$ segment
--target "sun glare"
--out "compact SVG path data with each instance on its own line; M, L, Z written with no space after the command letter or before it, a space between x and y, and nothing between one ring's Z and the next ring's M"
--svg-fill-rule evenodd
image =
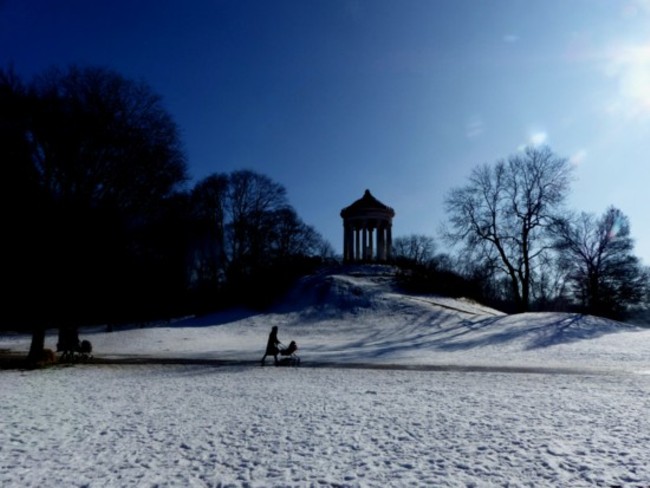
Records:
M610 105L610 112L621 112L625 115L632 118L650 116L650 42L645 44L620 46L609 51L607 71L608 75L616 80L618 85L618 96Z

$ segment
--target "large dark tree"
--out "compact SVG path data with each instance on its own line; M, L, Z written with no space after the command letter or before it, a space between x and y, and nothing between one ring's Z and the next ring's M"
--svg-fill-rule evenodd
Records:
M37 78L31 86L36 105L31 128L31 138L35 146L32 161L39 175L40 183L49 193L55 202L71 203L93 208L106 207L124 210L134 215L150 212L158 206L160 199L170 196L187 177L185 160L177 128L161 101L148 85L130 80L113 71L102 68L83 68L73 67L64 71L54 69Z
M152 285L146 278L164 251L156 244L176 237L167 235L152 239L153 229L169 219L170 202L187 177L185 160L176 126L157 95L144 83L132 81L109 69L72 67L65 70L53 69L35 79L23 90L13 83L13 99L19 100L19 108L3 119L19 142L9 155L3 154L16 188L29 188L30 203L4 210L17 226L32 227L32 233L12 232L10 237L19 262L36 262L27 279L32 285L30 321L53 326L74 325L80 321L111 320L130 314L129 307L138 307L136 285ZM5 73L2 85L5 92L10 84ZM9 279L21 279L18 272Z
M285 260L295 256L317 256L322 252L325 246L321 237L314 228L304 223L293 208L289 207L275 211L270 215L270 219L273 225L273 229L269 237L269 251L271 256L275 259Z
M528 311L531 301L532 287L536 275L550 244L546 230L557 216L560 208L568 193L570 182L570 167L566 159L558 157L547 148L528 147L524 152L515 154L492 165L483 165L473 169L467 185L452 190L447 197L445 203L450 225L447 237L454 243L463 243L466 258L491 267L492 271L508 279L510 295L518 311Z
M226 275L228 263L226 251L226 211L228 203L229 177L225 174L213 174L200 181L194 186L191 196L192 211L191 228L192 229L189 262L189 281L194 294L199 304L213 302L226 283Z
M286 190L283 186L268 177L249 170L242 170L231 173L230 178L227 212L228 218L227 230L228 234L229 278L231 282L244 281L269 258L270 234L273 229L273 216L276 212L289 207L286 195Z
M26 328L34 331L33 347L35 357L41 354L45 338L45 328L41 319L49 304L47 297L48 286L42 271L47 263L47 258L41 251L41 240L49 231L49 208L47 194L39 184L37 172L32 163L33 146L30 134L31 113L33 104L25 85L12 70L0 70L0 159L3 171L0 192L0 220L3 231L0 254L3 312L4 326Z
M245 301L254 295L261 299L256 305L268 304L268 298L282 291L283 287L297 274L304 272L312 261L332 256L331 248L314 229L303 222L288 202L285 188L268 177L249 170L239 170L229 174L213 174L198 182L192 192L193 237L190 255L190 276L194 291L205 306L214 306L219 300L236 301Z
M556 245L559 252L560 269L565 270L572 295L584 312L604 316L620 318L628 307L641 303L645 298L648 288L648 277L637 257L633 253L634 243L631 237L629 219L617 208L610 206L599 219L590 214L583 213L572 219L562 219L556 226Z

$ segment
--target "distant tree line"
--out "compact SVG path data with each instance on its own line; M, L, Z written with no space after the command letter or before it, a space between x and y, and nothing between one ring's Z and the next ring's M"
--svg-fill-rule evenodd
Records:
M0 70L0 159L3 163L1 224L4 228L1 251L3 302L2 327L35 329L36 349L42 348L44 328L87 324L153 320L240 303L267 305L291 280L333 254L331 248L314 229L303 222L287 201L285 189L265 176L247 170L209 176L188 189L189 175L178 128L153 90L144 83L130 80L110 69L72 66L66 69L51 69L26 83L11 69Z
M431 238L416 235L395 239L394 254L402 269L401 275L405 286L455 296L467 296L509 312L523 312L533 310L555 310L574 311L621 319L636 306L647 304L650 287L650 272L635 255L629 220L619 209L610 206L601 217L570 211L564 205L570 190L572 168L566 159L558 157L547 147L530 147L496 163L480 165L474 169L465 185L451 190L445 200L448 224L444 233L445 240L457 249L455 256L435 254L435 243Z

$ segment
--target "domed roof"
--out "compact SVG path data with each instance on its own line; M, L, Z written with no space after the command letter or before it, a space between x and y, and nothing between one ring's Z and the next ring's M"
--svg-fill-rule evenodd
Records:
M342 209L340 215L344 218L367 213L369 212L376 213L380 213L388 217L393 217L395 213L393 209L381 202L372 195L368 189L366 189L362 198L357 200L347 207Z

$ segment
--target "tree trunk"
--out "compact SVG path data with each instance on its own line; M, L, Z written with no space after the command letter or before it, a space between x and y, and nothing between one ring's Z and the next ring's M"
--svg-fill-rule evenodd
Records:
M46 329L44 326L40 325L39 326L35 326L32 332L32 339L28 356L28 362L33 364L41 360L43 355Z

